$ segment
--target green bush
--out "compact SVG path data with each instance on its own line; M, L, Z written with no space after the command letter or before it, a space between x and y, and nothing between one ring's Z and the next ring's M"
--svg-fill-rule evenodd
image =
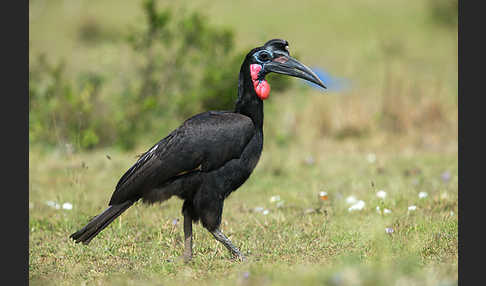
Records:
M237 96L238 76L241 64L250 47L242 51L234 51L234 35L231 30L210 25L206 17L197 12L177 10L170 6L157 8L154 0L143 1L145 21L138 26L132 28L124 39L134 52L136 65L134 76L124 83L122 91L117 93L103 89L104 83L112 78L110 74L81 73L75 81L66 79L64 62L52 65L48 63L45 56L41 56L30 64L29 73L30 122L29 134L31 143L42 143L53 145L69 143L78 148L86 149L115 144L125 149L133 148L139 139L149 132L167 133L169 120L181 121L190 116L206 110L232 110ZM273 90L283 90L291 84L286 77L269 77ZM79 32L86 36L86 28L84 24Z
M429 0L428 2L430 14L433 21L438 24L447 27L457 27L458 23L458 0Z
M47 62L45 55L41 55L30 65L29 78L29 142L42 142L52 145L63 143L70 143L85 149L93 148L101 142L105 142L113 140L113 134L105 131L113 130L111 122L98 118L99 111L106 104L98 98L104 81L101 76L89 74L83 74L79 76L79 86L75 85L65 77L65 64L62 62L56 65L52 65Z

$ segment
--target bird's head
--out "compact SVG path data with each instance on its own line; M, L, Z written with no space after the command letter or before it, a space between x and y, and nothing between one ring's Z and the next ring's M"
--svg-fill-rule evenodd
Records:
M249 65L250 74L253 84L257 96L263 100L269 97L270 87L268 83L265 79L266 75L271 72L297 77L310 81L324 88L326 88L322 81L319 78L311 69L290 56L289 52L288 43L286 40L278 39L272 39L260 47L254 49L249 53L247 57Z

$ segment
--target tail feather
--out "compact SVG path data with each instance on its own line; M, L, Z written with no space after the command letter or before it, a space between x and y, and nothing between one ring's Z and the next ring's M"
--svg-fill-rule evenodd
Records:
M115 219L122 214L125 210L129 208L133 203L132 201L127 201L121 204L109 206L104 212L90 220L90 222L84 227L78 231L70 235L70 238L74 239L76 243L82 242L84 244L89 244L89 242L105 228Z

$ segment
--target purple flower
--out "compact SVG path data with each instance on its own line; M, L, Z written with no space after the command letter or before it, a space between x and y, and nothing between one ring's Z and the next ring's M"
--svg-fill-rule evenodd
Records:
M444 181L442 182L447 182L451 179L451 175L449 171L446 171L441 174L441 179Z
M305 160L304 160L307 165L314 165L315 161L315 158L314 160L313 156L310 155L306 157Z

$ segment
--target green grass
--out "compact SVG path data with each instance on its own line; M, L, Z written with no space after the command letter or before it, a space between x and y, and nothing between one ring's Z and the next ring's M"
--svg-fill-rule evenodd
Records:
M161 205L148 206L136 204L115 221L87 246L74 244L68 237L105 208L118 179L136 161L136 156L167 134L147 134L131 153L109 148L86 152L70 152L63 143L46 151L43 146L31 145L29 156L29 276L31 285L187 285L456 285L458 277L457 42L457 32L433 25L428 15L426 1L380 1L376 0L332 1L247 1L180 1L208 15L212 24L234 27L238 48L250 48L271 38L280 37L289 40L291 52L307 65L323 67L333 75L350 79L353 85L351 91L322 93L299 84L285 93L273 93L265 104L265 143L262 157L251 178L225 201L222 229L248 257L248 263L232 261L227 251L200 225L195 226L194 260L186 265L177 258L183 253L181 202L176 197ZM112 77L104 88L102 97L116 93L124 78L135 72L134 55L123 41L104 40L92 46L79 41L79 28L92 20L107 34L121 34L142 19L139 1L121 1L107 0L92 2L54 1L30 1L29 48L31 60L42 51L53 61L66 59L68 72L74 79L80 71L100 70ZM349 212L346 198L352 195L366 203L362 211ZM47 205L46 201L73 203L73 210L56 209ZM285 203L280 207L269 200L278 194ZM317 195L322 191L329 193L329 201L320 201ZM383 201L376 196L377 190L386 190L387 196ZM391 214L378 214L376 206L392 210ZM257 206L269 210L267 215L254 211ZM177 126L172 119L167 121L168 129ZM450 173L449 181L440 178L445 171ZM419 199L418 192L428 192L427 198ZM375 154L376 162L367 161L369 154ZM409 205L417 205L416 211L408 212ZM315 164L305 163L311 155ZM385 228L392 228L395 232L387 234Z
M457 154L439 154L419 152L412 155L383 153L376 153L376 162L370 163L367 159L367 153L330 154L317 157L313 165L307 165L302 151L296 145L282 149L265 150L262 160L247 183L226 200L222 226L223 231L248 255L248 263L239 263L231 260L229 254L200 224L195 227L195 258L188 266L177 259L183 252L181 201L174 198L163 204L150 206L138 204L131 208L105 230L87 246L74 244L68 237L91 217L104 209L119 176L135 159L132 155L120 153L109 149L79 154L30 152L30 249L29 276L33 284L75 284L99 282L103 284L169 283L214 284L232 285L243 280L252 285L293 285L293 280L299 280L305 285L327 284L336 285L375 285L437 285L440 281L454 284L457 280ZM365 209L350 213L345 198L351 195L365 201ZM45 205L48 200L60 203L69 202L73 204L73 210L56 209ZM278 194L285 203L278 208L269 198ZM329 201L318 200L319 191L328 191ZM392 214L378 214L375 206L391 209ZM375 195L381 188L388 193L384 201ZM440 175L447 170L451 175L450 181L444 181ZM267 215L255 211L256 206L270 210ZM428 197L419 200L418 192L428 192ZM417 205L417 211L408 212L409 205ZM394 233L386 235L385 228L393 228ZM180 219L174 226L173 219Z

